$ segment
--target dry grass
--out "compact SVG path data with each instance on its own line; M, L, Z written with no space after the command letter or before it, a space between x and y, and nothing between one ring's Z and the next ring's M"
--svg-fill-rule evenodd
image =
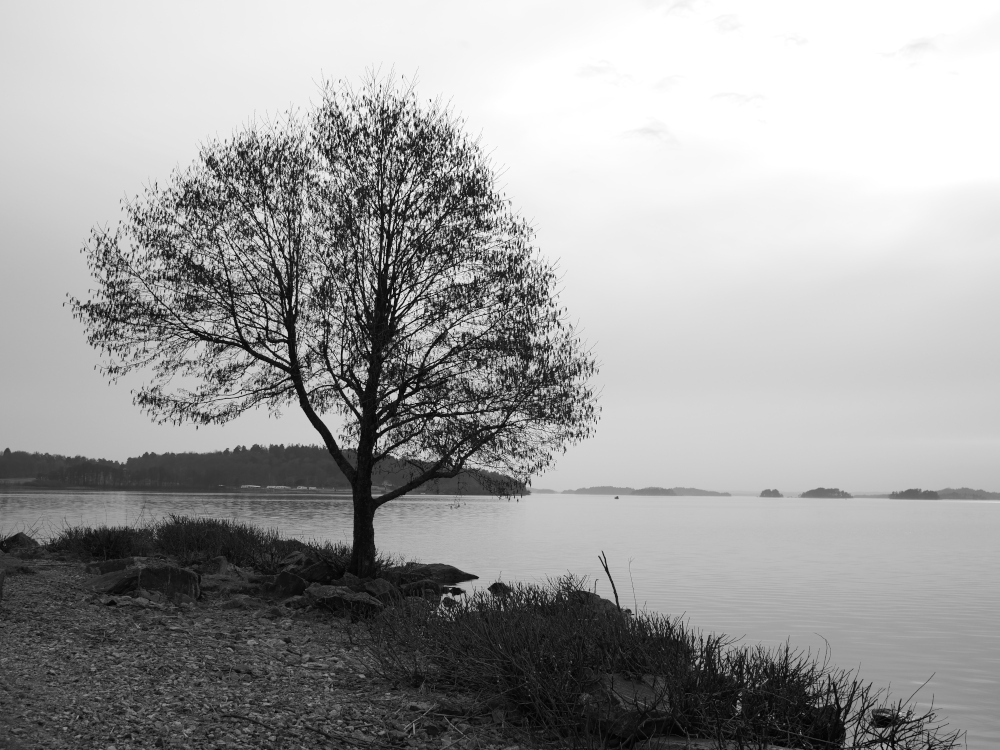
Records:
M859 680L853 673L830 666L828 657L782 648L737 645L723 636L701 634L680 620L644 611L631 616L612 605L595 605L584 581L567 576L544 587L518 585L502 598L481 591L450 608L410 606L390 609L369 623L375 649L382 671L405 682L466 690L530 728L540 737L567 741L576 746L629 746L655 733L671 733L712 740L721 748L761 748L772 745L811 750L842 747L902 750L944 750L958 746L961 735L937 720L932 711L920 712ZM651 685L654 696L634 705L633 722L610 721L592 708L605 674Z

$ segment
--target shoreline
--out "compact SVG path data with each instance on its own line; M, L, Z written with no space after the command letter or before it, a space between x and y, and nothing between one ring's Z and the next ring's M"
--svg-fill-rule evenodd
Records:
M557 738L631 744L638 740L652 748L711 747L718 730L736 721L773 747L818 738L831 747L842 747L847 728L863 739L898 726L933 749L952 748L961 734L947 734L933 712L919 714L842 670L789 651L749 649L644 610L633 613L591 592L570 574L546 589L499 583L456 602L454 583L476 577L448 565L408 563L382 555L371 578L360 579L345 572L350 549L288 541L245 524L181 518L143 528L67 529L60 539L43 546L19 532L0 544L0 675L0 710L10 726L0 728L0 750L24 750L37 747L196 748L341 746L459 750L511 750L514 745L554 747ZM773 700L783 695L763 716L776 716L757 727L758 712L742 716L740 703ZM218 550L244 536L233 563ZM757 683L755 674L772 674L788 684ZM459 684L475 696L446 689Z
M5 722L0 726L0 750L32 750L36 748L92 748L130 750L141 748L372 747L442 748L448 738L457 750L499 750L526 743L525 735L489 721L460 721L453 716L455 706L469 704L470 698L457 693L411 689L377 675L361 644L363 634L347 620L313 610L279 609L273 601L217 595L193 605L133 603L89 592L83 563L63 555L25 559L0 553L0 569L7 572L0 608L3 647L0 651L0 703Z

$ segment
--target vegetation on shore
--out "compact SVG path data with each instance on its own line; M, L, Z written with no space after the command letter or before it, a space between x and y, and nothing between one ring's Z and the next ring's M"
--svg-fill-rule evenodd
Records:
M472 693L547 738L590 747L626 747L660 733L712 740L720 748L878 748L938 750L956 747L962 735L936 718L933 710L922 711L861 680L855 673L831 666L827 656L793 650L789 645L776 649L739 644L723 635L704 635L680 619L645 611L630 613L615 606L597 606L585 580L565 576L544 587L517 584L499 596L480 590L445 611L408 607L392 608L370 622L375 652L386 674L418 685L428 681L435 688L454 687Z
M323 446L281 445L255 446L237 446L233 449L202 453L145 453L122 462L78 456L74 457L6 450L0 457L0 479L23 479L42 486L68 486L122 489L189 490L213 490L246 487L302 487L349 491L350 483ZM433 494L490 494L478 477L467 471L454 477L429 481L421 490ZM412 464L390 458L380 462L372 475L376 486L381 488L402 486L418 472ZM483 476L499 481L502 477L486 472ZM353 453L347 451L348 456L353 461Z
M629 487L607 486L596 486L564 491L560 494L612 495L655 496L716 496L720 497L731 496L726 492L718 492L688 487L663 488L654 486L637 489Z
M907 701L894 701L852 672L832 667L827 655L739 644L723 635L704 635L682 620L647 611L631 612L592 593L587 580L566 576L547 585L499 585L433 606L422 599L407 599L363 620L372 656L384 676L398 682L473 695L495 718L534 734L538 739L589 747L623 747L657 734L677 734L709 740L721 747L756 748L771 745L808 750L839 747L945 750L958 746L961 735L936 718L933 711L921 711ZM343 571L349 566L351 550L346 544L309 545L240 521L172 516L130 527L63 528L46 546L47 550L103 559L141 555L167 555L187 564L224 554L232 563L273 574L288 553L310 548ZM378 573L399 562L379 553Z
M828 488L820 487L801 493L800 498L825 498L848 499L852 498L852 495L838 488Z
M936 500L941 498L937 492L929 490L922 490L918 488L904 490L894 492L889 495L889 499L913 499Z
M131 525L88 527L64 527L46 545L50 551L67 553L100 560L150 556L167 556L183 565L200 562L223 555L230 563L266 574L274 574L279 570L281 561L294 551L312 550L341 575L347 569L351 556L350 545L343 543L308 544L294 539L283 538L276 529L264 529L256 525L231 519L196 518L172 514L160 520ZM400 561L379 553L376 557L376 574Z

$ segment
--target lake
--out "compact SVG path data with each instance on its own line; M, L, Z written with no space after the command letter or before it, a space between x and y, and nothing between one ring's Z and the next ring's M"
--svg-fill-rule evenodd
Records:
M953 727L967 729L970 748L1000 748L1000 502L795 499L740 497L607 497L572 495L535 495L517 502L478 497L410 496L389 503L376 513L376 542L379 548L426 562L446 562L478 575L481 586L497 580L541 581L571 571L597 580L597 592L610 598L612 592L596 558L604 550L624 606L643 606L670 615L682 615L702 630L742 637L744 643L784 644L821 651L829 642L834 665L858 669L862 677L904 699L933 675L917 697L922 705L931 702ZM123 493L0 490L0 531L29 530L45 538L63 525L123 524L174 513L243 519L304 540L351 540L351 507L349 498L290 495Z

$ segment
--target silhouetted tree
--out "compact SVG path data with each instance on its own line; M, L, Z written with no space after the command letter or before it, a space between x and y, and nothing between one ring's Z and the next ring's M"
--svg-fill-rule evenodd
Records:
M97 285L89 300L70 299L74 313L85 325L88 341L104 355L103 372L113 381L132 370L148 369L151 378L135 395L135 403L160 422L224 423L261 404L276 411L292 403L301 409L352 486L354 514L352 571L363 576L372 570L375 554L373 520L377 507L427 482L456 475L464 469L498 471L520 483L549 465L555 452L590 435L598 417L589 382L597 367L558 303L556 272L533 247L533 230L499 190L494 168L477 141L463 133L463 121L440 103L419 103L412 87L370 77L359 90L327 83L320 103L306 121L291 114L283 123L248 127L228 141L207 143L193 164L124 206L125 219L116 230L96 228L84 251ZM416 471L408 482L379 497L371 497L375 464L391 455L407 459Z

